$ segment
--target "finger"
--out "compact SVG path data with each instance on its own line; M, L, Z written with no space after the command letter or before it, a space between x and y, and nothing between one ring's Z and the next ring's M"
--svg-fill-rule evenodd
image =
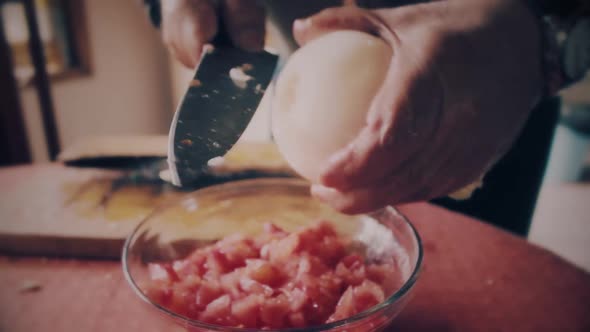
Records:
M378 35L379 31L383 29L383 24L369 11L353 6L339 7L326 9L319 13L308 18L296 20L293 26L293 33L296 40L301 46L320 36L333 31L340 30L356 30Z
M265 12L263 7L259 5L257 0L225 0L223 8L223 12L225 21L225 25L232 41L235 45L246 50L257 51L264 49L265 29Z
M426 200L436 197L429 184L413 178L404 171L387 178L375 185L345 190L340 190L320 185L313 185L311 189L312 195L316 198L337 210L349 214L353 214L370 212L388 205L392 205Z
M216 11L211 2L207 0L193 0L189 2L169 1L162 1L162 30L164 41L169 47L174 56L184 65L188 67L193 68L197 65L200 59L203 46L217 34L217 28Z
M361 131L357 137L348 145L330 157L326 165L322 166L320 174L320 183L326 186L342 189L348 189L357 186L366 185L371 178L383 176L381 171L386 169L390 172L393 165L393 161L396 157L392 151L388 151L386 146L381 143L379 137L380 125L369 126L367 125ZM376 168L379 174L372 176L360 174L370 170L372 168ZM372 163L378 163L376 166Z
M384 206L390 204L395 204L408 201L411 196L418 191L423 192L421 175L416 168L406 166L417 163L421 156L416 156L406 162L402 163L402 167L397 171L393 171L375 184L371 184L354 188L338 189L320 185L312 186L312 195L327 204L340 211L347 213L364 213Z
M374 188L364 188L351 191L342 192L332 188L324 187L320 185L316 185L312 187L312 195L317 199L330 206L336 210L346 214L358 214L371 212L389 205L403 204L426 200L432 198L427 194L417 193L402 195L398 195L394 186L386 186Z
M403 108L406 101L404 96L408 88L405 83L399 84L399 75L396 71L396 64L392 63L383 86L372 104L367 120L367 124L354 141L346 147L331 157L323 171L320 180L322 184L340 189L348 188L353 186L366 185L368 181L379 178L390 172L397 162L398 157L392 153L388 141L383 140L386 132L390 132L393 125L393 118L398 109ZM328 32L343 29L357 30L378 35L384 39L394 48L399 44L394 33L388 30L379 17L372 12L356 7L349 6L327 9L309 18L296 21L294 25L295 37L299 44L304 44ZM401 62L394 55L393 61Z
M344 189L336 189L318 185L312 186L312 194L320 200L343 212L350 213L364 213L388 205L430 200L431 199L444 196L480 179L482 175L477 171L480 167L464 166L470 164L471 160L456 159L458 155L473 156L475 152L466 154L461 149L463 142L459 140L452 141L444 140L447 144L444 148L435 144L425 146L401 164L399 168L385 177L366 186ZM441 150L446 152L441 156Z
M178 61L180 61L185 67L190 68L195 68L200 60L200 56L204 43L202 40L195 38L190 38L191 35L179 37L180 39L179 41L170 45L171 51Z
M378 94L374 100L367 115L367 123L354 140L344 148L332 155L322 169L320 173L320 181L323 185L340 189L346 189L354 187L364 186L391 173L407 156L400 141L408 141L401 133L404 129L404 115L410 113L407 96L407 87L394 82L387 82L394 74L390 73L383 86L387 88L387 94ZM402 136L399 140L394 136Z
M311 194L317 199L330 206L334 209L343 213L352 214L366 213L387 205L387 203L380 200L372 200L371 192L366 190L360 190L352 192L342 192L335 189L318 185L313 185L311 189Z
M413 59L403 52L396 52L394 44L394 55L384 83L374 99L367 114L367 124L357 137L346 147L332 156L322 170L320 180L321 184L339 189L368 186L372 183L379 182L384 178L397 171L401 165L427 147L436 133L441 114L442 102L438 81L433 79L427 70L416 66Z

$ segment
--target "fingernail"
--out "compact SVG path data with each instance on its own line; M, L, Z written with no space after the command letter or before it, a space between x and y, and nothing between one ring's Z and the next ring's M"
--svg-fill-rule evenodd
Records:
M264 34L257 29L245 29L239 33L235 41L238 46L246 50L256 51L262 49L264 46Z
M302 19L298 19L294 21L293 25L293 29L296 30L301 30L305 29L311 25L311 19L309 18L304 18Z
M340 178L340 176L348 171L349 162L352 156L351 152L351 146L347 146L346 148L340 150L329 157L326 164L320 169L320 178L322 179L322 183L326 185L338 185L338 181Z
M342 149L338 151L329 157L328 162L329 167L334 167L334 166L342 164L348 157L349 159L349 148L348 146L344 149Z
M331 188L321 185L319 185L315 184L311 186L311 195L321 200L326 200L330 197L338 193L338 191L332 188Z

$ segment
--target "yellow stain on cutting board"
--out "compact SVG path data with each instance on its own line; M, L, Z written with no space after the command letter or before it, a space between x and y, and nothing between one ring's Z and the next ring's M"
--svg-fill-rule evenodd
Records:
M141 220L153 211L155 207L171 202L186 193L184 192L176 191L170 186L163 182L153 181L126 181L124 173L117 172L98 176L82 181L71 180L62 185L66 199L63 206L83 218L98 218L110 222L120 222ZM263 142L241 142L236 145L211 169L213 173L224 175L238 173L249 170L256 170L260 172L290 174L295 175L282 157L274 144ZM107 146L112 149L110 145L103 142L98 146ZM72 155L80 155L79 150Z
M90 218L100 218L110 222L136 221L142 219L152 212L156 207L180 197L183 193L163 189L163 185L156 183L152 183L124 184L120 186L115 185L116 179L112 178L104 178L100 179L93 179L83 183L68 183L64 185L64 190L69 198L65 205L83 218L79 219Z

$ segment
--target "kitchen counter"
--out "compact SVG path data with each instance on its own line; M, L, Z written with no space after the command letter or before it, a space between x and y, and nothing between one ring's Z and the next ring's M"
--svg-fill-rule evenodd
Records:
M425 254L423 269L411 301L391 327L391 331L590 331L590 275L549 252L516 237L474 219L425 203L418 203L398 207L417 228L422 238ZM0 331L21 332L37 331L84 332L123 331L184 331L177 327L166 327L156 312L144 306L127 285L119 262L64 259L32 258L21 258L2 256L0 260ZM5 171L0 169L0 183L4 189L8 184L12 187L39 171L43 166L32 166L21 170L19 178L8 178Z

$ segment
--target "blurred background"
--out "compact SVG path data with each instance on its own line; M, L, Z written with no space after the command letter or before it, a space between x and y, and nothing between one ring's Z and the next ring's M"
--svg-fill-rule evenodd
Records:
M119 135L166 135L175 108L193 74L169 56L161 40L159 31L152 26L141 1L123 0L3 0L1 4L0 44L1 130L0 166L52 162L61 151L89 137ZM561 119L555 134L549 162L528 239L553 251L590 271L590 257L585 249L590 238L590 138L590 78L563 92L563 103ZM242 139L246 141L266 141L270 139L268 98L265 98L251 124ZM283 54L286 46L269 23L267 40L269 46ZM30 19L34 13L36 23Z

